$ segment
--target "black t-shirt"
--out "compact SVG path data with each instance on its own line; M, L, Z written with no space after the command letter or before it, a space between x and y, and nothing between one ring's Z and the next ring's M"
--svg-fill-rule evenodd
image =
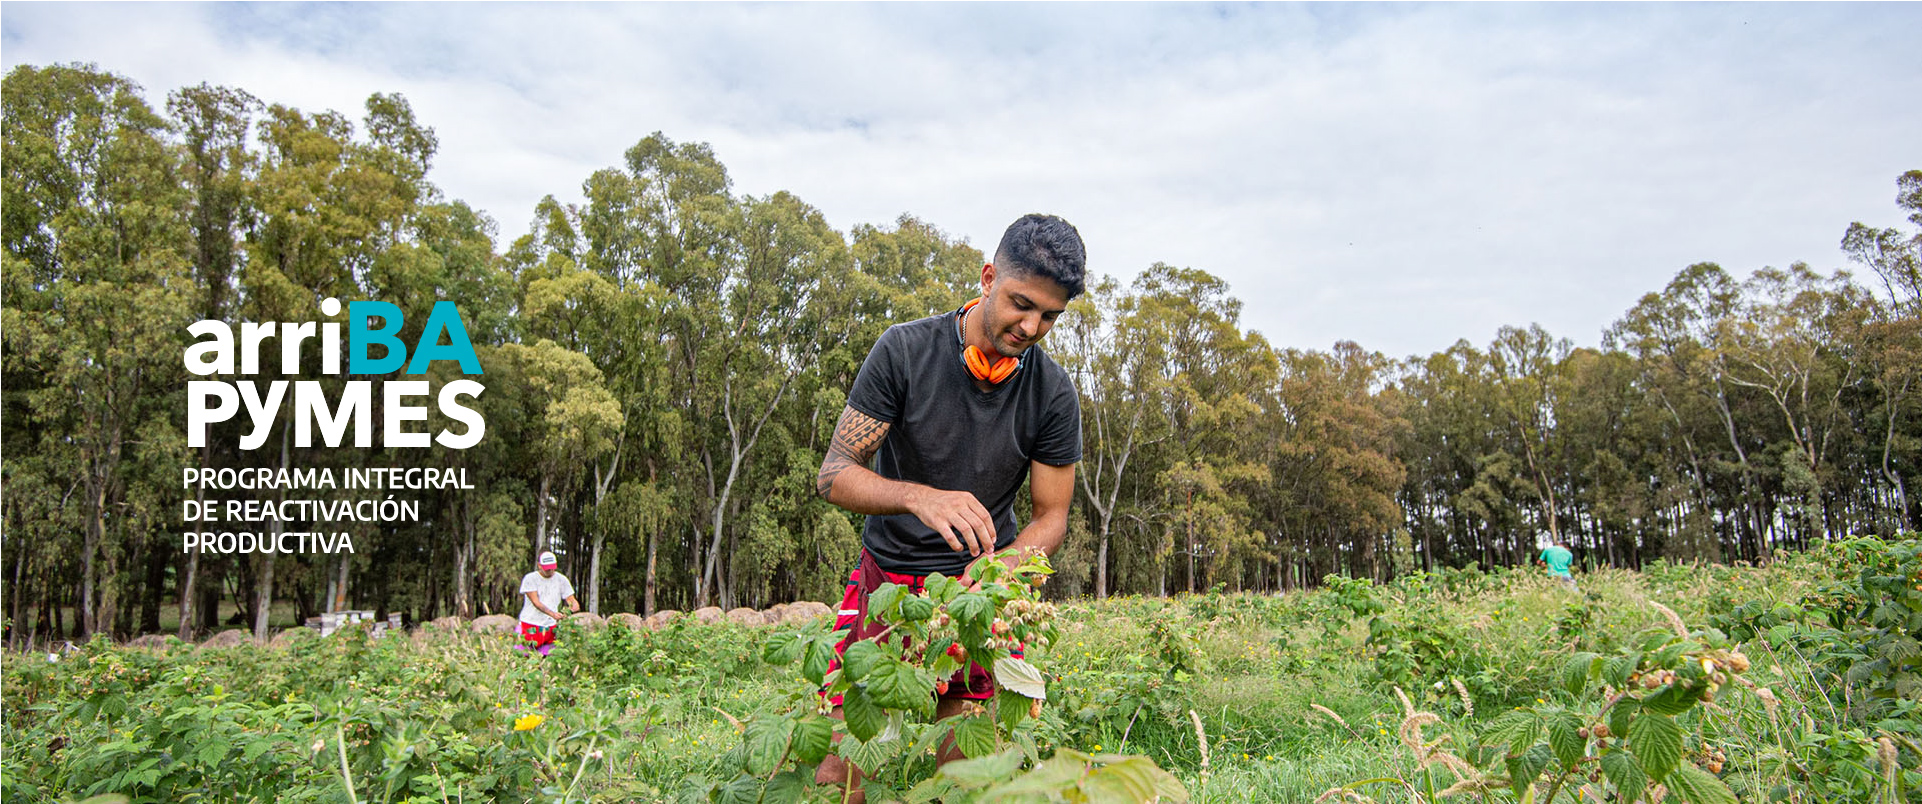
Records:
M990 391L978 390L962 359L955 311L950 312L891 327L879 338L856 377L847 405L891 426L872 467L882 477L973 493L992 516L997 530L996 549L1007 547L1019 533L1012 505L1033 461L1061 467L1079 462L1082 453L1078 395L1065 371L1037 346L1028 348L1020 371ZM882 569L898 573L959 575L975 557L956 551L912 514L867 516L861 542Z

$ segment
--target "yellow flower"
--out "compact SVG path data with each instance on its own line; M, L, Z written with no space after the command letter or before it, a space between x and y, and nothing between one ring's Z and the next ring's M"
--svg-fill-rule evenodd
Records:
M515 719L513 727L515 731L525 731L533 729L540 725L544 720L544 716L537 714L533 714Z

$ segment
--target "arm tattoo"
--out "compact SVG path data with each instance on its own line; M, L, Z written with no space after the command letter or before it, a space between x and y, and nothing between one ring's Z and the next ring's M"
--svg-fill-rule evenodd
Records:
M868 416L848 406L838 422L821 469L817 477L817 494L826 499L839 475L850 466L867 466L888 432L890 425Z

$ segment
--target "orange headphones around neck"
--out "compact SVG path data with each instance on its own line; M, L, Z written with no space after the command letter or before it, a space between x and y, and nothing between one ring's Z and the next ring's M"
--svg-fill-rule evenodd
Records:
M983 300L978 297L962 306L957 323L957 337L963 348L961 358L972 377L997 385L1011 377L1021 368L1022 358L985 353L976 346L965 344L965 315Z

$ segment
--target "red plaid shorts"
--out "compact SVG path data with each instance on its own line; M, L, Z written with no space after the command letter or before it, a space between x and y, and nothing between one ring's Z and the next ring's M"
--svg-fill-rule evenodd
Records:
M830 662L829 670L839 669L839 658L851 644L882 628L866 622L867 597L884 583L893 583L907 587L912 594L924 593L926 576L902 574L882 570L864 549L858 568L851 572L835 623L835 630L847 630L848 634L835 647L836 658ZM993 699L996 690L992 676L986 668L972 661L966 670L957 670L950 679L948 690L938 697L945 699L973 700L978 701ZM835 695L829 700L836 706L841 705L841 695ZM1023 654L1017 649L1012 655L1019 657Z

